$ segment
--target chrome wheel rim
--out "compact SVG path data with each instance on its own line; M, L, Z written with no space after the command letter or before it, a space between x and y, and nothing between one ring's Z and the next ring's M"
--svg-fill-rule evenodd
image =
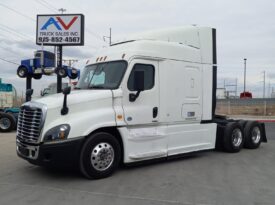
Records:
M59 75L62 76L63 76L67 73L66 72L64 69L60 69L59 71Z
M261 133L259 127L258 128L257 126L253 128L252 131L252 142L256 144L258 144L261 138Z
M91 155L91 163L94 169L95 169L98 171L104 171L108 169L112 164L114 160L114 150L112 146L109 143L103 142L101 143L100 143L93 148Z
M9 119L5 117L4 117L0 119L0 128L3 130L7 130L11 125L11 123Z
M238 128L237 128L233 130L232 134L233 146L238 147L240 146L243 140L243 138L241 130Z
M20 71L19 69L19 76L21 77L25 76L25 72L22 68Z

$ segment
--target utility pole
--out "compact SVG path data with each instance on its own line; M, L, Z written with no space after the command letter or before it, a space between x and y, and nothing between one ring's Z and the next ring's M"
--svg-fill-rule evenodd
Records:
M265 98L265 71L263 71L263 98Z
M76 62L78 62L78 60L76 59L63 59L64 64L65 63L68 63L69 68L70 67Z
M56 53L57 62L57 66L58 68L62 68L62 56L63 50L62 45L59 45L55 48L57 48ZM62 91L62 79L58 74L57 76L57 93L61 93ZM66 10L67 9L61 8L57 10L61 12L62 15Z
M63 48L62 45L58 45L60 46L57 46L57 66L58 68L62 68L62 56L63 50L62 52ZM58 74L57 77L57 93L61 93L62 91L62 76L61 78Z
M109 36L110 34L109 39L109 44L111 47L111 41L112 43L111 39L112 41L112 30L113 29L109 28L110 33Z
M235 79L231 79L228 83L228 79L226 83L226 79L224 79L224 88L229 98L231 96L236 98L237 96L237 78ZM235 90L234 88L235 86ZM231 94L233 95L230 95Z
M237 98L237 94L238 84L238 78L236 78L235 85L235 98Z
M104 42L106 37L107 38L109 39L109 46L111 46L112 38L112 28L109 28L109 36L103 36L103 37Z
M243 90L245 96L246 88L246 63L247 59L245 57L244 60L244 92Z
M268 91L267 97L270 98L271 98L270 85L270 80L268 83L268 88L267 93Z
M62 14L67 11L65 10L67 9L61 8L57 10L61 12L61 14Z

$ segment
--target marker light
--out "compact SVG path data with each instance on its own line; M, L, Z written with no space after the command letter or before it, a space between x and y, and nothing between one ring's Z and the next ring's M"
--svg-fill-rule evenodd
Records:
M123 118L123 116L121 115L117 115L117 119L120 120L124 119Z

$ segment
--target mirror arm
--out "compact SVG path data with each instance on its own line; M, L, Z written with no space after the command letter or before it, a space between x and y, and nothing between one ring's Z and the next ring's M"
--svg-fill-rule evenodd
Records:
M68 113L69 109L67 106L67 94L64 94L64 97L63 106L61 110L61 115L66 115Z
M137 93L136 94L132 93L130 93L129 97L129 101L132 102L134 102L139 96L141 91L137 91Z
M66 87L68 88L64 88L63 91L64 97L63 106L61 110L61 115L65 115L68 114L69 110L69 108L67 106L67 95L70 94L71 91L71 87Z

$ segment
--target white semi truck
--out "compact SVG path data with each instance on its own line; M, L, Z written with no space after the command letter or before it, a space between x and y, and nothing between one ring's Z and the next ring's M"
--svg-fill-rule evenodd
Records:
M205 150L221 149L228 152L238 152L244 147L252 149L258 148L262 142L267 142L264 125L254 121L232 120L215 115L217 70L216 63L216 30L208 27L191 26L179 28L149 32L133 36L124 41L115 44L98 52L97 57L91 60L84 69L76 89L70 93L70 88L65 88L62 94L56 94L29 102L22 105L18 123L17 136L17 152L19 156L34 164L45 166L66 165L77 165L86 178L101 178L109 176L116 170L120 163L126 164L175 156Z

